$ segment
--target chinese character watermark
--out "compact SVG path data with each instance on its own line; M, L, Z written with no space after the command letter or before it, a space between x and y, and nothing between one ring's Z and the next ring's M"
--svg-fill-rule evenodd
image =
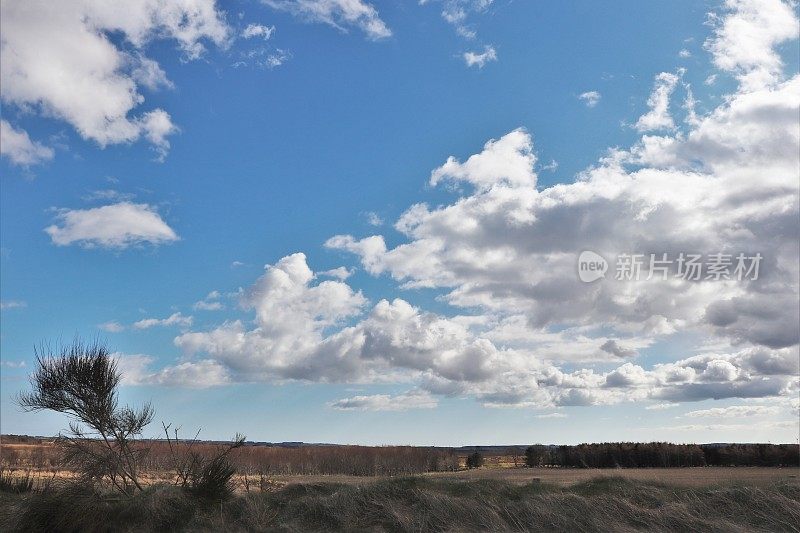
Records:
M760 267L763 257L761 253L748 254L744 253L733 254L719 252L706 255L680 252L671 256L667 253L653 253L649 254L627 253L617 254L614 266L614 279L620 281L661 280L678 279L688 281L729 281L758 280L760 271ZM594 251L583 251L578 257L578 274L581 281L589 283L605 277L610 265L604 257Z

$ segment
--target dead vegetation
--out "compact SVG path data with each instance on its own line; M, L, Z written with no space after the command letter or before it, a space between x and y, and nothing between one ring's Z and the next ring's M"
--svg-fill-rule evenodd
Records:
M459 481L416 477L388 479L357 485L326 483L290 485L276 492L252 493L233 498L215 506L204 505L192 494L169 485L154 485L128 499L111 499L82 485L25 494L0 494L0 530L9 531L57 530L62 531L343 531L530 531L797 531L800 520L800 486L784 482L767 487L732 485L701 488L678 488L650 482L638 482L612 477L599 478L567 487L539 483L515 485L495 480Z

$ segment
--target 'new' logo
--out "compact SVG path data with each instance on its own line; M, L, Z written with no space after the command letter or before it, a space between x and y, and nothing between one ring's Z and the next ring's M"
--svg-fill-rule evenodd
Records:
M579 255L578 262L578 274L581 281L589 283L604 277L608 269L608 263L602 256L592 251L584 251Z

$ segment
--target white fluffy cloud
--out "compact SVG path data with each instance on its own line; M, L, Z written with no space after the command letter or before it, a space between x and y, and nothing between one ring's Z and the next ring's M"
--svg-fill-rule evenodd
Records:
M445 184L461 190L458 198L437 206L413 204L394 224L404 239L391 248L383 235L331 237L326 246L355 254L368 274L389 276L407 289L431 288L462 315L444 316L418 308L403 299L381 300L368 308L366 299L341 279L320 281L301 254L288 255L273 265L242 296L241 306L254 313L254 322L230 321L209 330L186 332L174 340L191 362L198 356L221 366L231 380L280 382L288 379L324 382L406 382L432 396L470 397L492 407L592 405L648 400L658 405L723 398L773 398L796 396L798 369L798 288L800 281L798 238L800 139L795 120L800 107L800 77L776 77L764 86L743 85L714 109L682 123L669 114L670 99L680 80L680 74L659 74L641 130L663 129L664 135L644 135L628 149L614 149L571 182L539 187L532 136L522 128L490 141L468 158L449 157L428 179L432 187ZM761 253L765 261L758 280L689 281L675 277L674 264L665 279L615 280L612 274L591 284L582 283L576 274L577 258L582 250L593 250L609 259L622 252L655 253ZM635 360L643 349L653 350L673 335L713 340L714 348L700 345L678 360L645 366ZM340 400L339 408L372 408L389 404L393 397L377 394Z
M647 102L648 106L650 110L639 118L635 126L638 131L642 132L660 130L671 130L675 128L673 119L669 112L670 97L680 79L679 75L663 72L656 76L655 81L655 86Z
M614 326L619 332L644 331L663 334L695 328L719 335L735 343L749 342L773 348L797 344L798 252L798 191L797 174L800 139L794 118L800 105L800 76L758 91L733 95L686 132L661 137L645 136L628 151L615 150L574 182L537 190L531 139L520 129L490 143L463 164L451 157L431 175L434 186L445 179L471 184L475 190L451 204L432 208L420 203L408 209L394 226L409 240L389 250L382 235L366 237L336 236L327 245L357 254L370 274L387 273L406 286L447 289L446 300L455 305L506 313L523 313L534 328L560 324ZM672 254L673 260L679 251L763 253L767 263L757 281L689 282L674 278L626 283L612 279L588 286L575 277L576 257L583 250L595 250L610 259L625 251Z
M54 150L40 143L31 140L27 132L13 128L6 120L0 120L0 155L7 157L13 164L25 167L38 164L52 159L54 155Z
M525 131L517 130L490 142L463 164L453 156L431 174L432 186L446 180L470 185L474 189L451 204L432 208L423 204L413 205L394 225L409 241L390 249L380 234L360 239L347 235L332 237L327 246L358 254L365 269L375 275L387 273L408 288L423 287L445 290L446 302L503 316L503 335L516 328L516 338L531 340L553 327L593 328L606 327L620 335L619 340L597 342L609 355L636 354L626 346L626 336L664 337L676 332L713 334L733 349L699 369L679 366L672 369L674 381L660 382L653 373L629 363L601 377L602 386L576 388L556 399L556 403L599 403L614 398L613 389L636 389L648 396L678 401L727 397L750 397L782 394L795 367L789 364L798 344L798 171L800 147L796 118L800 104L800 77L784 79L777 73L768 85L743 87L706 115L689 114L688 129L679 131L669 111L670 99L683 74L659 73L649 101L650 111L637 122L637 129L674 131L666 136L645 135L628 150L614 149L595 166L584 171L576 182L537 189L532 141ZM626 251L676 254L680 251L762 252L768 263L757 281L689 282L674 278L625 283L610 278L589 286L578 281L575 272L577 254L588 248L611 257ZM736 347L751 346L752 356L742 357ZM563 360L576 350L562 349ZM542 356L542 346L527 346Z
M117 363L125 385L149 385L176 386L190 388L205 388L227 384L231 381L226 369L218 363L210 360L204 360L192 362L183 362L157 370L151 369L156 359L151 356L139 354L129 354L115 353L114 357Z
M463 59L468 67L474 67L482 68L489 62L497 61L497 54L495 48L490 45L486 45L482 52L478 52L468 51L463 54Z
M402 299L378 301L366 315L348 325L348 320L359 315L366 301L341 281L326 281L316 284L302 254L295 254L267 267L266 273L243 296L242 305L255 311L256 319L251 328L239 321L227 323L209 331L183 333L174 340L191 362L196 355L204 353L206 363L220 366L229 380L278 382L288 379L321 382L417 382L416 390L399 396L377 395L346 398L330 404L337 409L407 409L433 406L436 396L471 396L488 406L549 406L611 404L634 400L681 402L717 398L754 398L788 395L798 370L797 347L778 349L750 348L730 353L707 352L672 363L656 364L650 370L629 362L603 373L587 368L565 372L561 367L572 349L577 361L599 360L618 361L620 356L633 357L635 352L601 338L572 338L563 332L527 336L525 347L501 346L501 338L510 339L514 336L483 316L445 317L420 310ZM632 345L645 344L634 339Z
M347 354L348 331L326 338L326 330L343 324L346 320L359 314L367 301L360 292L355 292L346 284L339 281L327 280L316 283L314 273L308 268L304 254L298 253L284 258L274 265L268 265L265 272L250 289L244 292L240 303L245 309L254 310L256 317L256 328L248 330L241 321L229 322L211 331L186 333L176 338L176 344L189 354L204 352L231 368L234 373L254 379L304 378L337 381L344 375L353 375L352 364L357 363Z
M179 237L167 224L153 207L146 204L136 204L127 202L113 204L90 209L60 210L56 216L57 223L46 228L45 232L50 236L53 243L60 246L64 246L76 243L86 247L97 247L122 249L134 245L146 243L156 245L177 241Z
M162 0L137 0L126 3L123 10L114 2L99 0L81 0L55 3L42 0L11 0L3 2L0 11L3 37L1 50L2 101L27 110L36 110L43 115L67 121L83 138L102 146L132 142L144 136L153 146L161 158L170 147L166 137L176 131L170 115L162 109L155 109L136 115L131 114L145 102L139 91L140 85L151 90L172 85L157 62L144 56L143 49L153 39L173 39L188 60L202 56L205 40L224 47L229 37L229 30L213 0L184 0L177 2ZM135 52L128 52L108 38L111 33L119 34Z
M451 155L443 165L432 172L430 178L430 185L435 186L444 181L466 182L481 190L487 190L498 184L506 184L510 186L534 187L536 183L536 175L532 168L536 161L530 136L522 130L516 130L497 140L490 140L484 146L481 153L470 156L463 164ZM400 224L413 223L412 218L417 214L409 211L408 221L401 218Z
M760 89L773 83L781 77L783 64L776 46L787 41L797 39L800 31L800 25L793 4L779 0L725 0L726 12L722 15L710 14L710 22L715 26L714 35L706 41L705 46L712 54L714 62L718 68L735 74L745 90Z
M371 39L376 40L386 38L392 35L391 30L380 17L378 12L373 5L362 0L262 0L263 3L273 8L291 13L299 18L313 22L324 23L343 31L352 26L359 28Z

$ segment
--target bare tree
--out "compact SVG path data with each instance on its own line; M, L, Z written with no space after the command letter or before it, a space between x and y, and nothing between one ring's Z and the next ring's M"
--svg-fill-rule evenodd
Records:
M37 367L31 378L31 392L19 394L18 403L28 411L51 410L68 415L71 419L68 434L59 436L59 442L66 448L65 462L76 469L83 481L92 482L108 479L122 494L130 494L142 488L139 478L139 463L149 450L136 442L144 427L152 421L155 412L149 402L139 409L118 405L117 391L121 378L117 365L106 346L97 341L87 345L77 338L69 345L61 347L56 353L46 344L36 349Z
M518 467L520 462L521 457L524 453L518 446L510 448L508 453L510 453L514 467Z

